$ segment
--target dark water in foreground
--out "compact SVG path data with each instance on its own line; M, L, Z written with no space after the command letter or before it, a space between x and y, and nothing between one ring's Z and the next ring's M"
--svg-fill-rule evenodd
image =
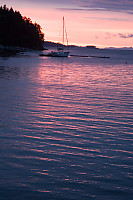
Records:
M55 58L41 57L31 53L27 56L20 56L9 58L0 58L0 200L20 200L65 199L86 200L90 199L99 200L131 200L133 193L133 133L133 64L132 51L105 51L100 54L112 56L110 59L86 58ZM98 51L92 53L98 55Z

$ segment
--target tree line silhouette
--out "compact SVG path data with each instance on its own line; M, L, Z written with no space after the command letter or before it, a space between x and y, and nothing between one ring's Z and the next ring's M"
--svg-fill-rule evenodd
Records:
M44 35L41 30L41 26L39 24L35 23L33 24L30 18L24 17L21 15L19 11L14 11L12 7L9 9L8 9L5 4L3 7L1 5L0 10L0 45L11 46L17 46L21 47L34 49L39 50L43 49Z

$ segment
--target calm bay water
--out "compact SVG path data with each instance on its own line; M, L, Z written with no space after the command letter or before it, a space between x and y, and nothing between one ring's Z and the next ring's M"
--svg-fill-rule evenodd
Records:
M110 58L81 58L77 57L61 58L39 57L37 53L27 53L27 55L23 55L7 58L0 58L0 162L0 200L17 200L66 199L84 200L88 199L101 200L128 200L132 199L133 191L133 162L132 158L133 152L133 68L133 51L99 50L95 50L77 49L74 53L78 54L102 56L110 56Z

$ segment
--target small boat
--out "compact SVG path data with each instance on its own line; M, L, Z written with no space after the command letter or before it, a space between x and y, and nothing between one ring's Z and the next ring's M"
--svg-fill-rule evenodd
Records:
M47 56L54 57L68 57L70 52L69 51L65 51L64 48L58 48L57 51L51 51L51 52L47 54ZM68 47L68 42L66 29L65 25L64 16L63 19L63 46L64 44L64 35L66 34L67 45Z
M63 50L51 51L51 52L47 54L47 56L56 57L68 57L70 52L69 51L65 51L62 49Z

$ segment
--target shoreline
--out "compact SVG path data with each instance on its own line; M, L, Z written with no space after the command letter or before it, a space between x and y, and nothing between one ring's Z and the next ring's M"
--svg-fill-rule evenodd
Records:
M20 53L31 51L42 51L46 49L44 48L41 50L38 49L38 50L27 48L12 46L8 46L0 45L0 57L7 57L14 56Z

